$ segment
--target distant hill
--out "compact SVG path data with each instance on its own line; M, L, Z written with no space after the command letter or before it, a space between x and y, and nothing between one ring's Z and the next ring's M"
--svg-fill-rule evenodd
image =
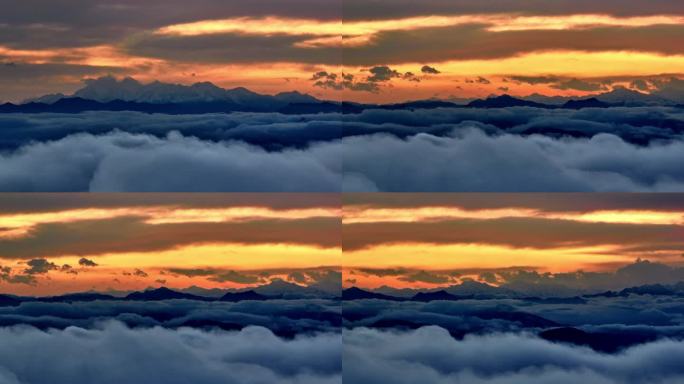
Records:
M40 301L47 302L82 302L102 300L117 300L117 298L110 295L92 292L86 292L84 293L79 293L69 294L58 296L40 298Z
M421 301L425 302L442 300L446 301L450 301L461 300L467 298L472 298L470 297L462 297L450 294L444 290L438 290L440 291L428 292L419 292L410 299L413 301Z
M532 101L521 99L515 98L509 95L500 95L502 96L491 97L484 100L476 100L471 102L466 106L473 108L496 108L519 107L551 108L553 106Z
M20 104L7 103L0 106L0 113L77 113L87 111L136 111L148 113L187 114L237 112L277 112L294 114L332 112L341 108L341 104L321 101L312 96L295 91L269 95L260 94L241 87L230 89L224 89L208 82L196 83L191 85L171 84L157 81L145 84L131 78L125 78L121 80L109 76L96 79L87 80L85 87L77 91L73 95L51 94L28 100Z
M276 112L286 114L312 114L337 112L341 110L341 106L334 103L325 102L309 103L267 103L239 104L229 101L192 102L174 103L155 103L118 100L103 102L77 97L61 98L53 103L39 103L33 102L19 105L8 103L0 105L0 113L78 113L90 111L128 111L177 115L215 113L248 112Z
M220 289L207 289L195 286L179 290L174 290L164 287L147 289L143 291L135 291L124 295L118 296L97 292L87 292L73 293L55 296L35 297L30 297L0 294L0 306L15 306L25 302L44 302L61 303L103 301L157 301L182 299L186 300L209 301L219 301L236 302L246 300L271 300L275 299L290 300L323 298L330 299L339 298L339 296L311 287L302 286L275 279L273 283L249 289L232 290Z
M648 342L657 339L654 335L646 333L638 333L638 331L622 332L618 334L610 333L592 332L588 332L572 327L561 327L543 331L538 335L544 339L550 341L590 347L597 351L607 353L614 353L631 346Z
M356 287L353 287L343 290L342 295L342 300L353 300L376 299L384 300L399 301L404 299L392 296L391 296L373 292L367 291Z
M237 112L272 112L286 114L303 114L336 113L356 114L368 109L405 110L448 108L493 108L526 107L550 109L568 109L653 106L676 106L675 99L666 97L677 92L647 94L621 87L608 92L580 98L534 94L523 97L515 97L505 94L477 100L456 99L442 100L435 99L419 100L388 104L367 104L352 102L336 102L320 100L310 95L294 91L279 93L275 95L259 94L243 87L225 89L208 82L202 82L189 85L164 83L157 81L145 84L131 78L118 79L110 76L86 81L86 85L71 95L51 94L27 100L20 104L7 103L0 105L0 113L78 113L88 111L135 111L145 113L178 114L228 113Z
M205 301L210 299L206 297L176 291L163 287L139 292L133 292L125 297L126 300L147 301L154 301L178 299L196 300Z
M239 292L229 292L222 296L219 300L222 301L234 302L243 301L261 301L271 299L271 297L260 294L252 290L247 291Z
M563 104L562 108L569 109L597 108L607 108L613 106L613 104L607 103L599 100L593 96L592 98L576 100L570 100Z
M0 307L7 306L16 306L20 304L23 300L20 298L15 296L9 295L0 294Z

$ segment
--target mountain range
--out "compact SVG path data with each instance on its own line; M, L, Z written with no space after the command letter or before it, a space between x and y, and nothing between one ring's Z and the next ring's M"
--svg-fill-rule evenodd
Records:
M673 106L684 107L673 100L654 94L647 94L623 88L617 88L609 92L582 98L576 98L535 94L525 97L514 97L506 94L493 96L484 99L444 100L430 99L391 104L367 104L351 102L336 102L320 100L310 95L294 91L270 95L259 94L242 87L225 89L208 82L197 83L190 85L170 84L157 81L145 84L131 78L118 79L111 77L87 80L83 88L70 95L53 94L27 100L20 104L7 103L0 105L0 113L78 113L88 111L134 111L146 113L177 114L227 113L236 112L274 112L286 114L310 114L339 112L350 113L359 113L367 109L405 110L447 108L492 108L525 107L552 109L570 109L651 106Z
M230 302L249 301L313 299L317 298L328 299L334 299L339 298L339 294L324 291L312 286L306 287L276 279L271 283L254 288L237 290L206 289L198 287L192 287L182 290L173 290L166 287L150 288L143 291L102 293L98 292L89 292L73 293L56 296L38 297L20 296L5 294L0 294L0 306L15 306L25 302L40 302L63 303L99 301L152 301L175 300L218 301Z
M684 281L672 285L652 284L625 288L618 291L608 291L597 293L584 293L574 292L569 295L567 291L561 290L556 294L549 294L549 296L533 296L528 292L517 291L506 287L498 287L483 283L468 281L461 284L442 288L430 289L398 289L385 286L372 290L363 289L356 287L352 287L342 290L342 300L359 300L374 299L392 301L420 301L425 302L442 300L447 301L509 298L542 304L584 304L588 299L600 297L627 297L631 295L670 296L684 297Z

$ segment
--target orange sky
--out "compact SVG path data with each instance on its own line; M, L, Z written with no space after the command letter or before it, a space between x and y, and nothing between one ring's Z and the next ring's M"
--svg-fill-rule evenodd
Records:
M539 202L534 202L534 194L520 196L503 194L483 195L479 200L465 194L422 195L418 194L395 195L382 194L369 198L365 195L353 196L345 202L343 223L344 273L345 285L375 288L384 285L399 287L430 287L456 284L468 278L481 281L481 274L519 268L546 273L571 273L577 271L612 271L639 258L680 266L684 242L684 206L677 202L671 207L660 206L654 195L635 195L634 200L643 200L641 205L617 195L613 204L601 207L604 195L559 195L539 197ZM384 205L382 196L391 196Z
M131 290L163 285L177 289L191 286L237 288L266 284L277 278L300 284L315 284L329 272L344 269L345 286L431 287L458 283L468 279L504 282L506 271L522 270L543 273L573 273L578 270L610 272L640 259L673 266L681 266L684 252L684 200L678 194L347 194L342 196L318 194L2 194L0 200L0 289L6 293L44 295L90 290Z
M266 284L277 278L301 284L314 284L323 272L339 270L341 251L339 247L339 207L334 196L318 195L282 195L279 202L274 196L243 196L229 195L201 196L152 194L148 195L121 195L129 198L110 195L81 196L84 202L74 205L75 198L70 195L25 195L21 208L12 207L13 196L0 195L0 290L6 293L44 295L91 290L131 290L163 285L182 289L192 285L207 287L238 288Z
M647 93L659 89L661 80L684 73L684 51L680 42L684 27L684 8L660 4L647 7L630 0L621 7L587 2L571 7L562 2L530 5L503 1L498 8L468 0L440 1L408 6L385 0L377 1L372 10L355 0L336 8L333 1L296 0L288 6L269 0L258 7L236 1L208 1L202 5L189 4L186 17L163 12L152 3L114 9L100 6L97 0L82 10L96 20L82 20L75 15L57 22L50 19L61 12L56 5L39 16L21 8L0 19L10 33L0 41L0 83L7 83L0 99L18 100L34 94L75 91L83 78L107 75L132 76L143 82L157 80L187 84L208 80L226 88L242 86L264 93L298 90L326 99L386 102L424 98L468 98L507 93L519 96L533 94L576 96L608 91L619 85ZM370 69L384 65L397 72L389 78L372 77ZM338 75L334 82L316 84L311 75L320 72ZM355 76L348 82L342 81L342 73ZM426 64L440 73L421 71ZM30 30L34 37L29 41L23 38ZM520 80L521 75L533 80Z

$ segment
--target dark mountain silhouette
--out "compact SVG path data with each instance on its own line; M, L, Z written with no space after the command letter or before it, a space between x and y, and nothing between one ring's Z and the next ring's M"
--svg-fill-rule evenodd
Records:
M15 296L9 295L0 294L0 307L5 306L15 306L19 305L22 301L26 301L21 298Z
M626 297L630 295L641 295L664 296L675 296L684 295L684 282L679 282L673 285L651 284L625 288L619 291L607 291L599 293L582 295L587 298L605 297L609 298L620 297Z
M650 285L646 285L627 288L623 289L619 293L620 296L627 296L631 294L642 295L652 295L656 296L669 295L667 296L676 294L676 291L671 287L665 286L661 284L654 284Z
M391 296L373 292L367 291L356 287L352 287L347 289L343 290L342 295L342 300L353 300L374 299L387 300L396 301L400 301L404 299L392 296Z
M49 297L45 297L37 299L38 301L47 302L84 302L102 300L115 300L119 299L113 296L99 293L91 292L86 292L82 293L78 293Z
M126 101L118 100L103 102L75 97L61 99L51 104L39 103L16 104L8 103L0 105L0 113L78 113L92 111L129 111L145 113L154 113L175 115L194 114L244 112L277 112L287 114L298 114L307 113L312 114L328 112L338 112L342 108L336 103L286 103L282 102L272 103L238 104L228 101L189 102L177 103L151 103Z
M178 299L197 300L203 301L212 300L209 298L195 295L187 293L179 292L163 287L139 292L133 292L125 297L126 300L147 301L154 301Z
M273 298L265 295L262 295L252 290L248 291L238 292L229 292L222 296L219 300L222 301L234 302L243 301L261 301Z
M182 299L204 301L223 301L234 302L246 300L272 300L276 299L291 300L314 298L320 298L335 299L334 295L315 288L297 285L277 279L270 283L250 289L236 290L208 289L193 286L182 290L174 290L164 287L132 292L120 295L114 295L92 291L66 294L56 296L34 297L28 297L5 294L0 294L0 306L14 306L26 302L47 302L58 303L85 302L102 300L111 301L123 301L127 300L142 301L156 301Z
M448 301L453 300L460 300L467 299L473 297L463 296L459 296L453 295L449 293L444 290L438 290L440 291L428 292L419 292L410 299L413 301L420 301L427 302L431 301L444 300Z
M653 334L634 332L606 333L602 333L596 332L592 333L571 327L563 327L546 330L540 333L539 336L544 339L549 341L565 343L576 345L587 346L597 351L607 353L614 353L631 346L655 340L657 337Z
M480 297L480 296L495 295L514 295L515 292L505 288L495 286L485 283L469 280L467 280L458 285L453 285L445 289L447 292L453 295L474 295Z
M604 102L594 97L591 98L578 100L570 100L563 104L562 108L569 109L597 108L608 108L615 105L608 103Z
M561 325L557 323L540 316L525 312L515 311L483 310L485 311L477 311L470 314L472 316L488 320L497 319L520 323L524 327L541 328L556 327Z
M583 297L588 298L594 298L603 297L612 298L621 296L617 292L613 291L606 291L604 292L589 294L584 294Z
M471 102L466 106L473 108L496 108L519 107L551 108L552 106L532 101L515 98L509 95L500 95L502 96L491 97L484 100L476 100Z
M538 304L570 304L574 305L581 304L586 304L587 300L581 297L574 296L576 297L550 297L546 298L534 297L527 297L521 298L521 300Z
M78 113L88 111L136 111L146 113L181 114L248 112L315 113L336 111L342 107L337 103L324 102L312 96L295 91L269 95L258 94L243 87L224 89L209 82L196 83L191 85L172 84L156 81L145 85L132 78L118 79L109 76L85 81L87 85L70 96L60 94L48 95L34 99L18 105L8 103L0 106L0 113Z
M463 105L459 105L452 102L445 101L439 100L418 100L414 101L402 103L381 105L379 108L389 110L402 110L425 109L448 108L454 108L463 107Z

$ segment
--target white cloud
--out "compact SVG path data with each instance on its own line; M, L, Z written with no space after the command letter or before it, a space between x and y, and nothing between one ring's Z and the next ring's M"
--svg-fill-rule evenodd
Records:
M161 328L130 329L116 322L108 322L98 329L87 330L75 327L44 332L28 327L0 328L0 384L96 383L101 384L135 383L162 384L188 383L205 384L269 384L274 383L297 384L324 384L341 383L341 336L337 334L320 334L312 336L300 336L290 340L280 339L264 328L249 327L239 332L207 332L186 328L175 331Z
M396 383L405 384L420 382L433 384L484 383L495 384L576 383L609 384L674 383L684 381L684 368L679 361L684 349L684 342L665 340L637 346L617 355L599 354L588 349L552 343L525 334L497 334L482 336L469 336L461 341L451 338L446 330L432 326L408 332L389 332L358 328L344 333L344 382L354 384Z
M316 144L304 149L295 149L273 152L239 142L211 142L183 136L172 132L162 139L150 135L112 132L104 135L77 134L55 141L31 144L0 156L0 188L5 191L166 191L205 191L210 192L233 191L257 192L262 191L333 192L340 190L341 154L339 142Z

